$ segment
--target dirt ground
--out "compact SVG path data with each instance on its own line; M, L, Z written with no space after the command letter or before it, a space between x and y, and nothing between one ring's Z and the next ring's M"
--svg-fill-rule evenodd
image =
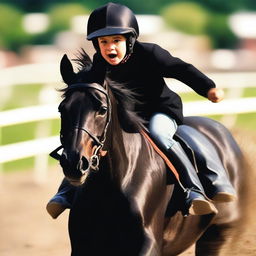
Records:
M62 174L60 168L56 168L52 170L49 170L47 182L42 184L35 184L33 177L33 172L19 172L4 174L0 175L0 256L61 256L70 255L70 247L67 228L68 214L68 210L56 220L52 220L45 210L45 206L49 198L54 194L57 187L62 178ZM246 226L244 232L239 240L232 244L230 249L222 254L224 256L232 255L233 256L256 256L256 222L252 216L256 209L256 205L253 201L250 206L251 217L247 217L249 225ZM252 153L255 160L256 151L255 147L256 143L256 139L253 134L252 138L247 136L246 142L242 137L242 144L246 144L247 150ZM186 256L193 255L193 248L191 248L186 252L181 255ZM255 172L253 177L256 177Z

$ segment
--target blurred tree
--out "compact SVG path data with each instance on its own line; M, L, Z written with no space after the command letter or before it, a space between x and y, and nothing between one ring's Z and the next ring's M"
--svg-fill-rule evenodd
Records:
M5 4L0 4L0 47L12 50L18 50L20 46L26 43L30 40L30 36L24 31L22 24L23 13L15 7L10 6Z
M172 4L168 6L163 10L162 14L164 18L169 26L185 33L197 35L207 35L210 39L212 43L213 48L231 48L235 46L238 40L229 27L228 22L228 15L226 14L211 12L208 10L195 3L187 2L179 3Z
M184 2L182 3L175 3L170 5L163 9L162 14L162 15L166 22L169 26L186 33L193 34L203 34L206 32L206 28L208 21L209 17L209 13L203 8L199 5L195 3Z
M189 2L193 3L197 3L201 5L206 8L215 12L226 13L230 13L241 9L250 10L256 10L256 0L237 0L233 1L213 0L157 0L119 0L114 2L118 2L124 4L128 6L135 12L141 14L147 13L158 14L161 9L166 5L173 3ZM49 6L57 4L74 3L79 3L91 9L93 9L101 5L105 4L110 1L102 0L2 0L0 2L14 5L26 12L42 12L46 10Z
M231 13L235 11L240 8L243 1L243 0L228 1L218 0L192 0L192 1L197 3L206 8L212 11L220 13L227 13L225 14Z
M70 2L73 0L0 0L3 2L7 4L10 4L19 8L25 12L44 12L46 8L50 5L57 3L61 3ZM75 2L77 2L76 0Z
M33 44L48 44L53 43L56 33L67 30L69 30L71 26L71 18L77 15L84 15L91 12L81 4L73 3L75 4L58 4L50 6L48 10L47 11L49 16L50 22L50 24L48 30L43 33L35 35L33 38Z
M236 46L238 42L238 39L231 30L228 23L228 15L216 13L211 13L211 15L208 23L206 28L207 34L210 38L212 43L212 47L215 48L232 48Z
M174 3L180 3L185 2L194 3L198 4L207 9L213 12L225 14L229 14L240 10L256 10L256 1L254 0L237 0L233 1L213 0L160 0L163 2L163 6L161 3L160 6L161 10L165 5L168 5Z
M23 44L32 40L33 43L51 43L54 36L57 31L69 29L69 18L74 15L84 14L93 9L109 2L108 0L0 0L2 4L0 10L0 46L17 50ZM227 47L235 42L234 37L228 27L227 22L227 15L238 10L256 10L256 0L237 0L233 1L213 0L139 0L118 0L117 2L127 5L137 14L163 14L168 24L187 33L198 34L208 34L212 39L213 45L217 47ZM45 12L49 13L51 22L49 30L45 33L34 35L27 35L22 28L22 12Z
M89 14L91 11L82 5L77 3L70 3L68 4L59 4L51 6L48 12L50 20L50 31L51 33L55 33L63 30L67 30L70 29L71 22L71 18L77 15L82 15Z

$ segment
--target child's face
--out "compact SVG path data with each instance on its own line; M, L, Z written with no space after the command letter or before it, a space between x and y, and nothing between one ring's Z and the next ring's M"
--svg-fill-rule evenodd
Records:
M110 64L113 65L117 65L122 61L126 54L126 38L122 35L113 35L109 36L99 37L98 40L99 45L101 54L104 59Z

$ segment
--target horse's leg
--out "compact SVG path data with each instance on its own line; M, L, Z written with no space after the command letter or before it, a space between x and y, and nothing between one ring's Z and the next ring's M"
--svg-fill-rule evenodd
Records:
M140 255L147 256L158 256L162 255L163 239L163 230L165 226L165 221L166 221L164 217L166 208L172 194L174 186L170 185L166 186L162 185L157 189L154 190L154 193L160 192L159 198L157 195L151 196L151 200L147 200L146 199L147 203L144 207L145 211L142 215L142 219L144 220L144 224L146 224L144 227L145 241L143 249ZM152 199L157 196L158 198L157 200ZM151 214L150 221L148 218ZM154 205L155 202L159 205Z
M147 256L152 256L161 255L161 250L157 241L156 240L154 235L151 229L149 228L145 228L144 232L145 232L146 239L145 240L144 246L142 250L140 255Z
M196 242L211 223L215 215L213 214L197 216L193 216L191 215L185 218L184 218L180 212L172 217L167 225L166 224L164 237L163 254L165 256L175 256L180 254L186 250ZM204 256L208 256L206 253Z
M200 238L197 242L196 244L195 253L196 256L215 256L224 255L221 252L223 248L227 243L230 238L230 234L232 230L233 226L230 224L220 224L218 225L214 224L209 227Z

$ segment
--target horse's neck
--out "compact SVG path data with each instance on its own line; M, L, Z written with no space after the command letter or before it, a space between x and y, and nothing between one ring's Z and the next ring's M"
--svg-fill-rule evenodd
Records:
M140 155L141 144L141 134L137 133L126 132L122 127L119 118L120 116L117 111L119 106L113 97L111 95L111 103L112 107L111 122L108 131L107 138L107 142L109 150L109 157L110 167L112 174L112 176L118 179L118 181L122 183L126 178L132 175L136 168L136 164L138 159Z
M120 181L125 182L124 180L129 178L135 170L137 161L140 155L141 143L141 135L137 133L126 133L121 129L113 134L109 155L111 166L112 175Z

